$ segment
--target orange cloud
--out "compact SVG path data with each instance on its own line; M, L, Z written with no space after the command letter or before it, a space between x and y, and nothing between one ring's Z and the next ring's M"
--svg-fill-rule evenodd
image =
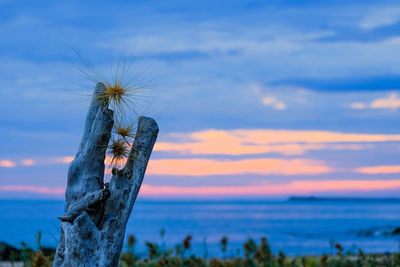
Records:
M355 172L359 173L368 174L383 174L400 173L400 165L384 165L382 166L377 166L363 167L357 168L356 167Z
M71 163L74 159L74 157L72 156L64 156L66 157L56 158L55 162L58 163Z
M17 166L16 165L16 163L12 161L8 160L4 160L0 161L0 167L9 167L9 168Z
M366 143L396 141L400 141L400 135L359 134L322 131L282 130L266 130L262 129L256 130L210 130L188 133L179 133L171 134L171 137L177 140L174 142L157 142L154 150L172 152L176 152L182 154L216 154L237 155L250 154L271 153L273 152L285 155L300 155L309 150L322 150L326 149L337 150L358 150L371 147L371 145Z
M335 171L331 167L327 166L323 161L318 161L306 159L285 159L264 158L260 159L232 160L197 159L173 159L151 160L147 170L147 174L154 175L175 175L196 176L215 175L266 174L289 175L300 175L309 174L309 175L326 173Z

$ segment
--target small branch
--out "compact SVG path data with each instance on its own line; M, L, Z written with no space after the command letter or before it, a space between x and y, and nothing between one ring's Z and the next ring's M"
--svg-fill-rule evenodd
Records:
M82 212L86 211L87 212L91 212L95 211L99 203L106 201L110 196L110 192L109 189L103 189L88 194L83 198L78 200L69 207L65 215L63 216L58 217L61 221L73 223L76 217L77 217L82 214Z

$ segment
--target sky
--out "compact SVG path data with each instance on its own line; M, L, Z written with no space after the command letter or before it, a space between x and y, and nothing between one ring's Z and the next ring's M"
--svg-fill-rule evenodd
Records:
M0 0L0 194L0 198L63 198L69 165L77 150L83 130L83 124L95 82L82 76L82 61L74 50L90 61L91 68L105 77L112 75L117 63L124 57L133 67L130 74L143 89L135 99L135 105L140 114L156 118L160 131L141 191L142 197L195 198L238 198L261 197L271 198L304 195L358 197L396 197L400 191L400 124L400 4L396 1L238 1L234 0L208 1L57 1L41 0L32 2Z

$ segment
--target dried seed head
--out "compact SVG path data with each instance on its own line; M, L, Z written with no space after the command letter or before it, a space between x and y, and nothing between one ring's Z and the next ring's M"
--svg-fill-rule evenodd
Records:
M117 106L121 104L127 92L127 88L124 87L121 82L117 81L113 81L115 82L113 83L106 82L105 85L106 89L103 92L101 96L102 98L109 99L110 102L114 102L112 103Z
M121 128L117 128L116 131L117 134L122 136L123 137L130 137L132 134L132 132L130 128L126 127L119 127Z
M133 124L127 124L125 125L118 122L116 122L116 123L114 126L114 130L116 134L124 138L129 137L133 137L134 135L134 128Z
M111 164L119 164L128 157L129 151L125 141L121 139L112 139L109 146L109 153L111 156Z

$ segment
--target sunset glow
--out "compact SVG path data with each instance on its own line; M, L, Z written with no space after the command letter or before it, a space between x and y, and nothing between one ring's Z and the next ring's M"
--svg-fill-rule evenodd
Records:
M337 180L315 181L300 180L294 182L279 184L269 184L241 186L213 186L191 187L165 186L155 186L147 184L143 184L140 194L144 196L223 196L265 196L263 197L282 195L305 195L328 192L333 193L337 192L342 193L365 192L400 189L400 180L388 180L384 181L380 180ZM40 194L64 195L65 188L56 188L32 186L25 186L12 185L8 186L0 186L0 192L30 192Z

